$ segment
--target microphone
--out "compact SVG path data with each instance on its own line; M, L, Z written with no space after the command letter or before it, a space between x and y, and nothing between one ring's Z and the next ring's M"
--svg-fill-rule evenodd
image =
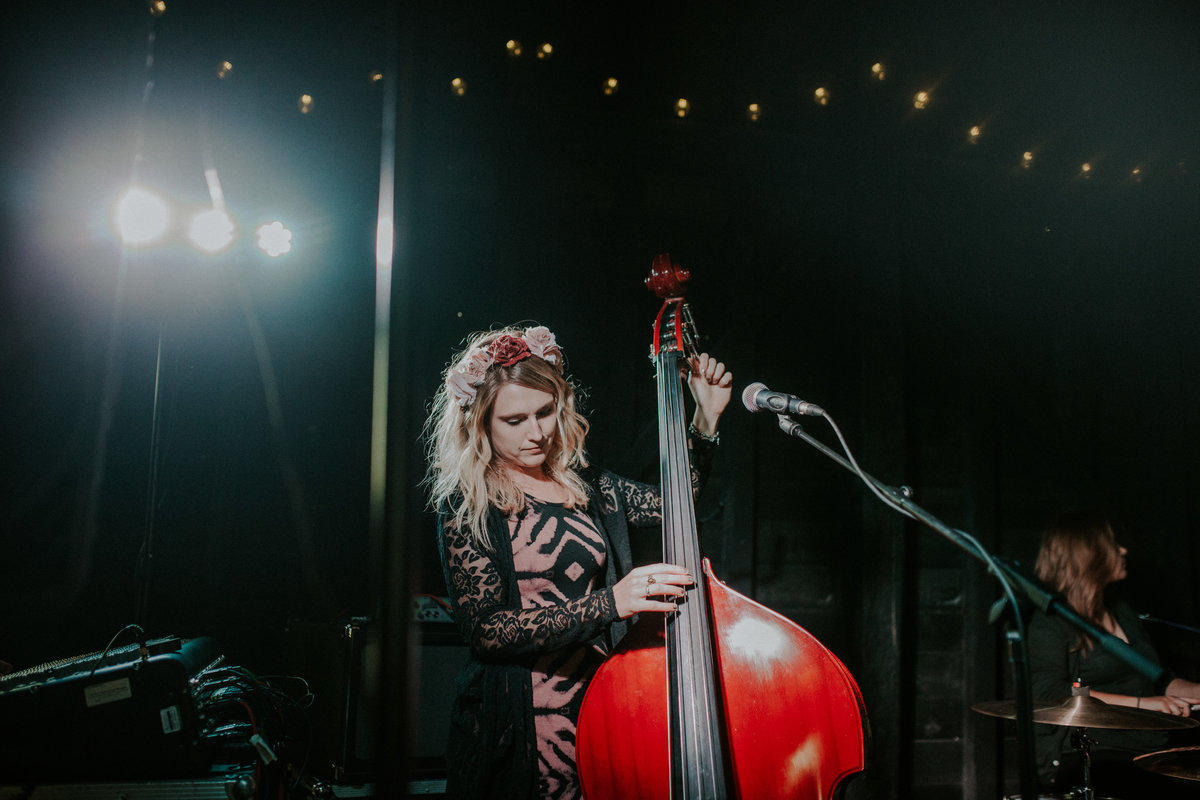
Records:
M809 416L822 416L826 413L820 406L802 400L792 395L771 391L761 382L755 382L746 387L742 394L742 401L747 410L754 413L763 410L778 414L789 414Z

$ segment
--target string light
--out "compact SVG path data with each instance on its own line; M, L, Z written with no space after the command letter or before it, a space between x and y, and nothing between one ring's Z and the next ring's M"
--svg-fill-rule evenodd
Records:
M913 95L912 104L915 110L926 110L932 102L930 90L920 90ZM297 107L301 114L307 115L315 111L315 102L312 94L304 93L298 98ZM828 106L832 95L828 86L820 86L813 90L813 101L823 107ZM219 80L225 80L232 76L234 65L230 60L223 60L217 65L216 74ZM675 115L681 119L690 115L692 109L689 100L681 97L674 104ZM877 61L870 66L870 73L873 80L883 82L887 76L887 68L883 62ZM166 13L166 0L149 0L147 7L151 16L160 17ZM601 85L605 96L615 95L620 87L618 78L608 76ZM510 39L504 44L509 57L519 57L524 53L521 41ZM550 42L542 42L535 51L537 59L546 60L554 55L554 47ZM759 121L764 113L759 103L748 103L745 113L750 121ZM967 140L971 145L978 144L984 132L981 125L973 125L967 129ZM460 97L466 94L467 85L463 79L456 77L451 80L451 92ZM1021 168L1031 170L1035 157L1034 151L1025 151L1021 156ZM1093 163L1085 162L1079 166L1078 176L1083 179L1090 179L1093 172ZM1138 166L1128 171L1129 180L1139 183L1144 179L1144 167ZM369 83L379 83L383 78L382 72L375 70L368 74ZM1181 174L1189 173L1188 165L1181 161L1176 164L1176 171Z

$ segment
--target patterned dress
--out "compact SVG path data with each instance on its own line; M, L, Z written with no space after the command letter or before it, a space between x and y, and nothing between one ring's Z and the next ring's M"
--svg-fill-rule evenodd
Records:
M575 725L586 684L625 623L619 621L611 587L632 567L628 527L661 526L661 498L656 487L597 470L584 477L589 486L588 508L568 509L558 504L532 501L518 514L506 515L492 508L486 528L489 547L482 549L471 535L456 526L448 507L439 513L438 546L456 623L470 648L470 657L458 679L447 751L447 799L452 800L524 800L579 797L574 750ZM697 491L708 472L715 446L692 438L692 486Z
M586 596L602 582L606 558L604 537L585 512L528 496L526 508L508 518L517 580L523 609L554 607ZM573 800L580 796L575 767L575 727L586 686L601 662L601 653L587 645L578 645L541 654L531 666L533 710L539 770L539 796L556 800Z

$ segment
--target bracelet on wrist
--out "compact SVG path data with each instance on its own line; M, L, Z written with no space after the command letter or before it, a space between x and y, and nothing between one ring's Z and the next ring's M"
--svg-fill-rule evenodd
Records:
M694 423L690 423L688 429L689 435L712 444L719 444L719 440L720 436L719 431L711 435L700 432L696 427Z

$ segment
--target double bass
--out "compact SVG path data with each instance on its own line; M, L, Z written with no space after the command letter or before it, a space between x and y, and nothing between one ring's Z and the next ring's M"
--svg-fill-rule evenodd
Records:
M769 800L773 798L829 800L849 776L865 768L866 714L859 688L841 661L799 625L737 592L715 577L709 561L701 558L690 475L681 372L696 352L696 335L684 294L690 273L663 254L654 259L646 285L664 301L655 321L651 356L656 365L664 561L683 565L697 580L673 614L642 614L599 669L585 693L577 727L576 758L585 800Z

